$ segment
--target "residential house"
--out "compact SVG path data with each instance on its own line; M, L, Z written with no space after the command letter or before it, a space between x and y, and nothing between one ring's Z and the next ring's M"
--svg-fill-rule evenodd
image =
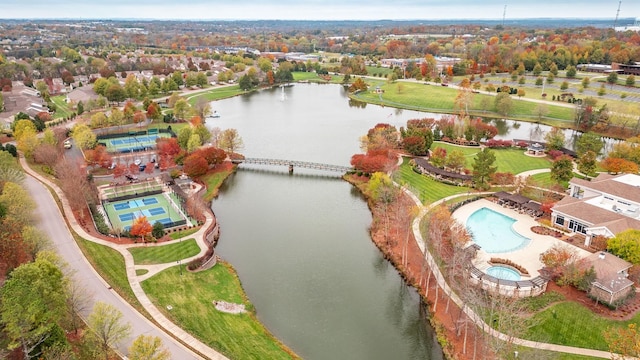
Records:
M640 230L640 176L633 174L612 175L608 174L601 174L590 181L577 178L572 179L569 184L569 196L567 196L553 206L552 211L552 223L557 226L565 228L570 231L585 235L584 246L589 246L593 237L598 235L610 238L623 231L631 228Z
M628 269L631 268L632 264L609 253L599 252L585 258L586 266L592 266L596 274L596 278L589 292L590 295L600 301L609 304L615 304L622 300L626 299L630 292L634 290L632 281L628 279Z

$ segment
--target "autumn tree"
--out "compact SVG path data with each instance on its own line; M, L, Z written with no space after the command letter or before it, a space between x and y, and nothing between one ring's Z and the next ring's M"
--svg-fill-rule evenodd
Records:
M573 176L573 161L571 157L564 155L557 158L553 163L551 169L551 179L557 182L565 182L570 180Z
M576 140L575 147L578 157L591 150L596 156L600 155L601 151L604 146L604 142L601 136L595 133L591 132L587 132L580 135Z
M492 175L497 171L497 167L493 166L496 159L495 155L491 149L485 147L482 151L478 152L474 159L473 168L473 175L474 185L476 188L483 189L488 187L488 182Z
M136 338L128 349L129 353L128 358L132 360L171 360L171 353L165 348L163 347L161 339L155 336L140 335Z
M466 161L465 156L462 150L455 149L447 154L445 161L446 166L451 169L455 172L459 172L464 166Z
M540 260L545 266L545 273L549 275L554 280L562 276L567 266L577 260L577 254L575 250L570 247L559 243L557 243L540 255Z
M505 92L501 92L496 95L494 101L494 105L497 112L502 115L505 116L509 115L513 107L513 103L510 94Z
M400 194L400 190L395 186L387 174L380 172L374 172L367 185L367 188L375 202L376 206L382 214L384 219L384 235L386 244L389 245L390 238L389 229L389 225L391 213L389 210L393 201L394 203Z
M631 358L636 358L640 356L640 334L637 329L637 324L633 323L629 323L626 328L616 326L605 330L602 334L606 342L611 353L611 360L623 360Z
M237 129L230 128L232 129L227 129L223 131L220 135L219 143L219 147L224 150L229 154L235 153L243 148L244 144L242 139L238 133Z
M204 147L199 149L198 151L207 162L209 166L220 164L226 159L226 153L221 149L211 146L207 146L209 147Z
M8 345L9 349L21 348L25 358L37 358L40 354L38 350L44 342L48 340L59 327L59 322L63 317L65 309L64 277L59 268L45 258L38 257L35 262L25 264L15 269L1 290L0 314L4 329L10 341Z
M446 162L447 154L447 150L441 147L436 147L432 152L430 157L429 159L432 164L436 167L443 168Z
M86 208L87 200L93 199L90 197L96 194L88 182L86 174L82 169L79 164L75 164L65 159L63 159L57 163L54 168L55 173L60 182L60 186L64 193L71 207L76 211L78 211L83 220L87 212L83 211Z
M638 164L634 162L620 158L606 157L600 164L601 167L609 173L615 174L624 173L638 173L639 169Z
M90 341L94 342L106 360L109 360L109 355L112 347L116 346L118 343L128 337L131 331L131 325L123 323L122 313L113 306L103 302L96 302L92 311L87 320L88 332L86 335Z
M557 127L553 127L546 135L545 133L546 148L549 150L561 150L564 146L565 137L564 133L562 129Z
M364 154L357 154L353 155L350 162L354 169L367 173L372 174L376 172L387 172L391 170L395 164L395 159L388 150L372 150Z
M594 176L597 168L597 163L596 154L592 151L587 151L579 157L577 161L577 169L582 173L588 176Z
M185 158L183 166L183 170L189 177L195 178L204 175L208 170L208 164L206 159L199 153L195 153Z
M619 233L608 241L607 246L608 251L634 264L640 264L640 230L636 229L629 229Z
M81 124L76 124L71 131L71 136L76 144L78 146L83 149L90 149L94 147L96 143L96 136L87 125Z

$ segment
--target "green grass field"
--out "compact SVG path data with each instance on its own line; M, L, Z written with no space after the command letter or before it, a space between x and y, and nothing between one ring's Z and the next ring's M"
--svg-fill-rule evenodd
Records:
M232 359L297 359L295 355L290 354L268 331L256 318L251 304L242 296L243 292L239 280L230 267L223 263L218 263L213 269L195 273L183 271L181 276L178 267L170 268L142 282L143 289L158 308L170 319L183 329ZM242 314L228 314L217 311L212 303L215 299L245 305L249 312ZM168 305L172 305L172 310L167 310Z
M220 172L210 172L201 177L201 179L206 185L206 192L202 198L206 201L211 201L217 196L219 187L221 186L224 180L228 177L230 173L226 171Z
M66 118L72 116L73 110L69 108L69 106L66 101L66 95L60 95L58 96L51 97L51 101L56 105L56 110L53 116L54 119Z
M395 180L402 184L406 184L416 196L418 196L422 202L428 204L452 195L466 193L473 190L467 187L456 186L444 184L426 176L416 173L408 163L408 159L404 158L403 163L395 175Z
M619 321L602 318L588 309L575 302L563 302L554 305L535 315L530 320L533 326L529 328L527 339L557 344L602 350L607 351L608 347L602 334L612 328L626 328L628 324L633 323L637 324L640 320L640 315L637 315L632 319L628 321Z
M191 106L195 105L198 99L204 97L207 101L211 101L223 99L228 98L245 93L245 91L239 89L239 85L233 85L231 86L217 87L201 93L188 97L188 101Z
M546 158L528 156L524 154L524 150L518 149L493 149L496 159L495 163L498 168L497 172L509 172L513 174L518 174L522 172L530 170L548 168L551 166L551 162ZM465 168L471 169L474 162L475 155L480 151L480 148L470 147L464 147L442 142L434 142L431 148L432 152L437 147L443 148L448 152L458 150L464 153L466 159Z
M117 291L127 302L131 304L140 311L145 312L141 305L133 293L128 281L125 268L125 264L123 256L115 250L103 245L97 244L81 238L74 234L76 241L87 259L105 281Z
M170 263L196 255L199 253L200 249L195 239L190 239L178 242L168 245L148 247L135 247L127 249L132 255L136 265L146 265Z
M362 92L353 96L359 100L379 104L422 111L441 113L456 113L454 101L459 90L448 87L418 83L397 81L393 83L377 81L372 79L366 79L371 91ZM483 94L475 94L469 112L475 116L482 116L503 117L495 112L494 96ZM535 111L538 104L523 100L514 99L512 102L513 106L508 116L509 118L530 121L536 120ZM573 109L554 105L546 105L548 112L545 118L547 122L560 124L564 122L572 122L574 114ZM372 91L375 86L380 86L384 93L380 96Z

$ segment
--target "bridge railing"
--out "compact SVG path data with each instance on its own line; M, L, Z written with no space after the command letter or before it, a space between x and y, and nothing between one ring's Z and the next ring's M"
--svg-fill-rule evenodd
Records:
M348 172L353 168L344 166L320 163L290 160L279 159L257 158L246 158L233 161L237 163L242 163L264 165L286 166L293 167L297 167L313 169L330 171L339 172Z

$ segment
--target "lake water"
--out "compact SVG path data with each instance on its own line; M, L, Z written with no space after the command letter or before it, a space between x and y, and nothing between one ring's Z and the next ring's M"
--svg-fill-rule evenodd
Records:
M372 218L364 200L357 190L334 174L296 168L293 176L285 168L242 165L238 172L228 179L212 206L221 225L221 236L217 249L218 254L236 268L245 290L256 309L259 318L275 336L305 359L443 359L442 352L428 323L418 295L403 280L372 243L368 231ZM372 106L350 106L342 87L334 85L299 84L286 89L286 99L282 102L280 88L211 103L221 117L207 120L207 127L236 128L245 143L242 153L249 157L274 158L348 165L352 154L359 152L359 137L377 123L386 122L401 127L408 119L426 116L419 113Z

